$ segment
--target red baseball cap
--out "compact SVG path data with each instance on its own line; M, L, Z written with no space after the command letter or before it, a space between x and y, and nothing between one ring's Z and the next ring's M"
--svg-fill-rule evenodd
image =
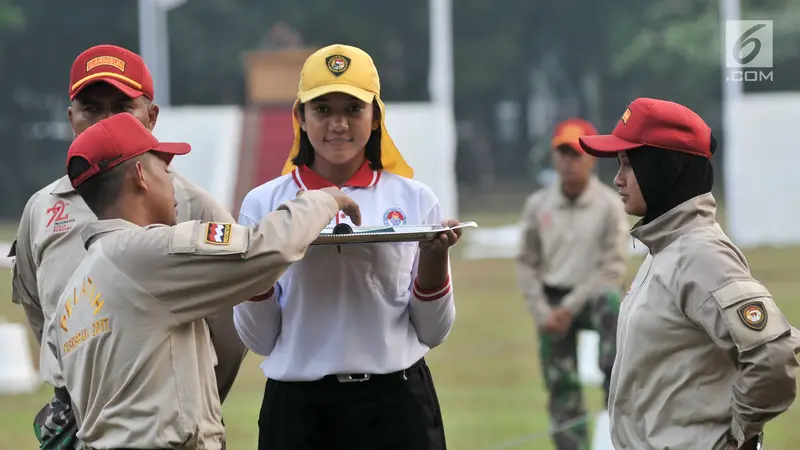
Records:
M615 128L610 135L587 136L579 139L581 145L586 152L597 157L615 157L618 152L649 146L711 158L711 130L699 115L687 107L673 102L649 98L637 98L625 111Z
M105 172L126 161L150 151L159 152L169 165L174 155L181 155L189 153L192 147L187 143L160 143L142 123L129 113L121 113L100 121L86 129L83 133L78 135L69 148L67 159L67 167L72 158L81 157L88 161L89 167L77 177L71 179L72 186L76 187L95 175Z
M69 94L71 100L86 87L98 82L109 83L131 98L136 98L143 95L152 100L154 96L154 87L152 77L142 58L137 54L124 48L112 45L99 45L87 49L76 58L71 68Z
M579 136L594 135L598 134L597 129L588 121L578 118L570 118L556 125L551 142L552 149L564 145L568 145L578 151L583 152L579 142Z

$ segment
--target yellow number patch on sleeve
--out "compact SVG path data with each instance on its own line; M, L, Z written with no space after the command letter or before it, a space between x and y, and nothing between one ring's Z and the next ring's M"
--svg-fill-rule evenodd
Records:
M216 245L230 245L231 233L232 226L231 224L223 223L209 222L206 226L206 231L205 242Z

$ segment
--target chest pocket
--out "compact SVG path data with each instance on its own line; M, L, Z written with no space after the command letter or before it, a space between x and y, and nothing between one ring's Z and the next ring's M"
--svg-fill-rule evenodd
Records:
M371 249L372 279L375 289L386 298L397 299L405 296L408 292L412 281L411 276L415 256L419 245L413 242L398 243L372 244Z
M383 243L379 244L368 244L346 245L341 246L341 253L330 255L335 258L342 258L342 263L356 268L366 276L366 280L379 296L390 300L394 300L402 297L408 292L411 282L411 272L415 255L418 247L417 243Z
M407 295L412 282L411 273L418 245L414 243L382 243L380 244L359 244L341 245L338 249L336 245L314 246L310 247L305 257L291 266L286 272L292 279L305 280L303 273L311 274L315 283L330 286L334 291L345 292L353 288L348 284L355 282L362 283L362 292L365 287L376 297L390 302L402 299Z

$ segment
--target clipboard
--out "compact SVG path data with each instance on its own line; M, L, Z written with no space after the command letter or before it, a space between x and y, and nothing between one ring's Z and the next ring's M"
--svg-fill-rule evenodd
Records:
M412 225L377 227L349 227L351 231L340 234L334 232L334 227L327 227L323 229L320 235L311 245L334 245L403 242L418 242L431 240L441 233L451 230L479 227L476 222L467 221L451 227L447 227L439 225Z

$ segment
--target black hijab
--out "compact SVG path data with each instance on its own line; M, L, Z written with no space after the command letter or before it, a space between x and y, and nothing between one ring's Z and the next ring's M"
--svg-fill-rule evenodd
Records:
M714 179L713 169L710 159L697 155L654 147L647 146L628 151L627 155L637 180L646 205L646 214L642 223L648 223L684 202L699 195L711 192ZM713 154L717 146L717 141L712 134L711 141L711 153Z

